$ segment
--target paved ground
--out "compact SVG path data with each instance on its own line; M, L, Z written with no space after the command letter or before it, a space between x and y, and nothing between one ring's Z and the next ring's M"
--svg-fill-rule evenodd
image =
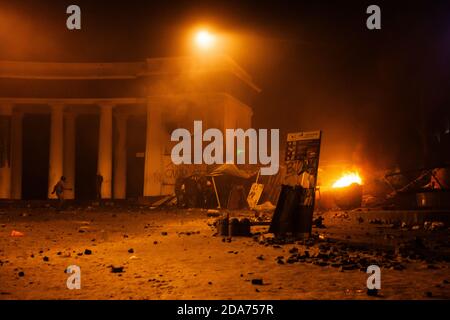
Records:
M228 242L215 234L215 230L211 225L216 219L207 217L206 210L152 210L144 208L89 208L73 209L58 213L51 208L31 209L0 209L0 299L431 299L450 299L449 232L447 228L439 231L414 230L358 220L364 213L327 212L323 215L326 228L314 228L314 241L283 244L274 244L264 226L252 227L255 237L237 237ZM337 256L348 250L348 259L361 259L365 255L369 255L369 263L380 258L382 285L379 297L369 297L366 292L367 274L357 268L345 269L341 258L332 258L334 249ZM425 257L414 259L414 251L400 256L401 243L407 243L419 239L425 243L427 251L434 251L431 258ZM66 286L67 275L64 270L70 265L78 265L81 269L81 290L69 290ZM24 232L24 237L10 237L13 230ZM123 267L123 272L113 274L111 266ZM302 259L300 252L310 251L311 258ZM320 258L321 249L331 253L330 257ZM263 285L252 284L251 279L263 279ZM330 265L337 260L342 262L336 266ZM86 249L91 250L92 254L85 254Z

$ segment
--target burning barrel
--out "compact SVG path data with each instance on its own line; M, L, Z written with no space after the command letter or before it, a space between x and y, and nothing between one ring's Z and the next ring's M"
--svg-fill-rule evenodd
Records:
M353 173L345 175L340 179L333 185L333 191L334 201L336 205L340 208L344 210L348 210L361 207L362 201L362 181L357 173Z
M349 186L338 188L334 190L334 200L336 205L340 208L344 210L348 210L361 207L362 199L362 186L356 183L354 183Z

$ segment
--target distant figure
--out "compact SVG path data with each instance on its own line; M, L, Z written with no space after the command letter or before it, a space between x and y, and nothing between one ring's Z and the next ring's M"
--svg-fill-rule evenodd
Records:
M183 208L186 207L186 203L185 186L185 179L182 177L177 177L175 183L175 193L177 200L177 205L179 208Z
M101 200L102 199L101 190L102 185L103 181L103 176L99 174L97 174L96 177L96 198L97 200Z
M59 201L59 205L58 210L62 210L64 206L64 190L73 190L70 188L65 188L65 184L66 178L65 176L61 176L60 180L56 183L51 194L55 194L56 192L56 195Z

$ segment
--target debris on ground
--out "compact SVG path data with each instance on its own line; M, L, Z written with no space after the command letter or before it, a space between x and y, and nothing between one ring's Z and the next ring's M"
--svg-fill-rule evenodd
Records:
M367 289L367 295L370 296L378 296L378 289Z
M263 285L263 279L255 278L257 279L252 279L251 282L253 285Z
M401 242L396 247L390 248L385 248L376 250L367 245L355 244L326 237L322 234L312 234L309 239L299 240L285 238L265 237L262 235L253 238L254 241L266 246L272 246L275 248L282 248L282 245L297 244L288 251L290 255L286 260L282 255L275 259L278 264L306 263L317 265L322 267L329 266L340 269L341 271L358 270L366 273L367 267L374 264L387 269L401 271L406 269L406 263L417 260L422 260L430 263L450 260L449 255L438 255L432 250L431 246L425 243L423 239L419 237Z
M219 210L213 209L208 209L207 212L207 217L217 217L221 216L221 214Z
M317 228L325 228L325 225L323 224L324 218L321 216L319 216L319 217L313 220L313 226L315 226Z
M259 205L254 206L253 209L254 210L260 212L267 211L271 211L275 210L276 206L271 203L270 201L267 201Z
M112 265L110 266L111 268L111 272L114 273L120 273L124 272L124 267L122 266L116 266Z
M10 235L12 237L23 237L25 234L22 232L14 230L13 229Z

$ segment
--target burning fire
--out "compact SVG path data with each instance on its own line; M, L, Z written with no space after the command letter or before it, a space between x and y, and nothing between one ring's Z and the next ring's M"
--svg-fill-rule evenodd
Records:
M351 173L346 173L338 180L334 183L332 187L334 188L338 188L350 186L350 185L355 183L360 185L362 184L362 180L358 172L349 172Z

